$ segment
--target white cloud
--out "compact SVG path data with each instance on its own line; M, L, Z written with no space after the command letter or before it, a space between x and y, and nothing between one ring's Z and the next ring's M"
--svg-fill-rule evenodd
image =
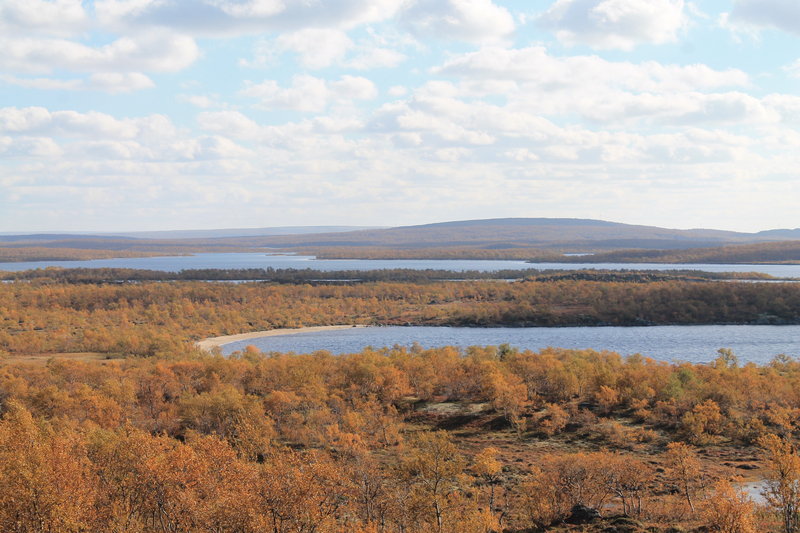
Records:
M727 19L731 24L758 27L773 27L793 34L800 35L800 4L795 0L736 0L734 7Z
M33 131L50 122L51 118L50 112L46 109L41 107L31 107L23 108L7 107L5 108L0 108L0 132L9 133L23 133Z
M257 84L249 83L240 93L245 96L259 100L258 106L267 109L281 109L305 112L318 112L323 110L332 102L348 102L354 100L366 100L375 98L377 94L377 89L371 81L363 77L343 76L337 81L329 81L307 75L298 75L293 78L291 87L282 88L275 80L267 80Z
M184 138L174 139L169 142L154 144L141 143L137 141L101 140L83 141L65 144L65 157L91 164L92 169L103 165L107 161L129 161L132 165L153 164L165 166L172 162L197 162L230 159L239 159L252 156L253 152L222 136L213 135L194 138Z
M252 59L242 58L238 59L238 64L243 67L260 69L270 67L277 63L280 52L275 44L274 40L266 39L260 39L254 44Z
M341 61L353 44L343 31L332 29L309 28L279 36L276 41L276 45L279 49L291 51L298 54L301 62L306 68L317 69L330 66L335 62Z
M178 99L182 101L186 102L196 107L203 109L207 109L215 106L216 105L215 101L211 98L207 96L203 95L199 95L181 94L183 95L178 95Z
M367 46L362 48L360 52L354 57L345 63L346 66L357 70L368 70L376 68L389 68L396 67L407 59L407 55L392 49L371 47Z
M40 73L63 69L80 72L105 72L114 73L126 70L133 71L154 71L171 72L185 68L197 59L199 52L194 40L185 36L160 32L156 32L134 37L122 37L104 46L92 47L68 40L23 38L15 39L0 39L0 48L3 52L0 56L0 68L11 71Z
M796 78L800 78L800 59L798 59L783 67L783 70L789 75Z
M118 141L100 140L98 141L90 141L82 143L73 150L73 153L96 160L131 160L135 158L142 159L152 159L152 153L146 152L140 144L134 141Z
M21 137L17 138L5 137L0 137L0 153L6 158L15 158L32 157L36 158L45 157L58 157L63 153L59 146L51 139L40 137Z
M23 78L9 75L0 76L0 80L16 86L46 90L68 90L101 91L111 93L126 93L154 87L155 85L150 78L140 73L96 73L84 79L31 78Z
M368 38L353 42L343 30L325 28L308 28L280 35L274 39L261 39L255 44L252 59L239 59L239 65L251 68L265 68L279 65L282 54L289 52L297 55L302 65L309 69L319 69L335 65L358 70L367 70L378 68L395 67L407 59L406 55L394 48L408 45L408 43L396 42L371 33Z
M487 146L495 143L498 132L485 128L485 120L489 113L503 113L498 108L484 104L468 104L452 98L418 96L408 102L388 104L382 107L375 115L369 126L372 131L391 134L397 132L418 133L430 147L451 147L455 145L478 146Z
M450 162L457 162L464 158L468 156L470 152L464 148L456 147L458 148L447 148L439 149L434 152L436 158L441 161Z
M415 35L422 38L451 39L480 43L503 40L511 35L515 28L514 19L508 10L495 4L490 0L414 0L400 15L401 23Z
M780 115L782 121L791 124L800 124L800 97L794 95L780 94L771 94L764 97L762 101L764 105L773 110Z
M88 90L99 90L112 93L117 93L130 92L154 87L155 85L151 79L144 74L133 72L121 73L109 72L92 74L84 86Z
M393 86L389 88L388 93L391 96L398 97L405 96L408 92L408 88L404 86Z
M706 90L729 86L745 86L749 84L749 76L742 71L734 69L719 71L702 64L686 65L666 65L652 61L639 64L611 61L595 56L578 56L558 57L550 55L544 47L531 47L519 49L488 48L454 57L438 68L434 69L433 73L449 75L489 84L483 86L498 91L506 91L514 87L502 82L532 85L544 91L563 91L571 88L597 92L598 87L612 86L635 91L668 92L690 90Z
M70 110L60 111L51 111L42 107L29 107L23 108L7 107L0 109L0 133L12 135L38 135L55 137L76 138L85 137L91 139L131 139L135 138L158 139L174 135L176 130L168 118L161 115L152 115L131 119L118 119L107 114L96 112L82 113Z
M660 44L677 40L677 33L687 24L687 18L684 12L685 5L683 0L558 0L537 19L542 27L555 31L559 40L571 45L584 44L603 49L618 49L629 50L642 43Z
M237 111L221 111L219 112L204 112L199 114L197 118L198 123L201 128L206 131L210 131L231 137L249 138L251 139L257 136L260 128L256 122Z
M378 92L373 82L366 78L356 76L344 75L339 80L331 83L329 85L337 98L342 99L371 100L377 97Z
M221 136L204 136L196 139L183 140L168 146L165 151L173 158L193 161L202 160L227 159L231 158L235 159L250 156L252 152L238 145L229 139Z
M533 210L553 216L564 206L584 206L581 215L604 205L611 214L623 202L631 207L633 184L642 184L641 204L685 211L686 191L715 191L790 204L792 187L775 184L800 164L800 97L769 93L773 79L706 65L611 60L621 55L555 55L543 47L508 48L510 40L537 38L513 33L524 3L483 0L111 0L26 0L0 0L0 72L4 83L35 89L121 92L152 88L155 80L164 80L163 92L97 99L105 113L92 111L91 95L27 93L24 101L42 102L40 107L0 107L3 201L13 196L34 203L69 206L60 217L101 207L99 222L110 212L128 217L131 227L146 219L169 225L163 213L196 213L194 220L209 221L212 213L239 213L243 202L254 202L242 224L265 212L278 212L287 220L317 215L316 223L328 223L343 211L379 219L399 214L424 221L431 211L456 218L468 210L521 217ZM679 37L688 19L706 24L687 0L550 0L540 21L554 29L565 43L627 49L642 43L664 43ZM243 86L229 60L254 42L260 43L249 65L270 68ZM148 102L167 113L179 103L180 127L165 115L129 116ZM14 224L36 220L17 202L10 209L0 208L0 218ZM767 176L781 196L756 192L752 184ZM192 82L156 72L177 72L197 63ZM764 14L747 18L753 28L778 25ZM396 67L414 56L407 69L356 76L369 69ZM732 17L743 17L752 1L738 0ZM81 111L62 110L71 97ZM674 48L667 57L682 57Z
M363 24L385 20L393 16L406 0L339 0L335 2L322 1L268 0L199 0L192 2L177 0L96 0L95 11L102 24L117 27L158 27L169 28L185 33L202 36L223 36L260 33L272 31L290 31L312 28L350 29Z
M84 30L89 26L89 18L80 0L3 0L0 4L0 35L9 36L29 36L33 34L44 33L49 35L68 36Z
M241 1L219 0L210 0L208 3L217 7L230 16L238 18L259 17L269 17L280 13L287 8L283 0L251 0Z
M537 161L541 158L526 148L520 148L518 149L510 150L504 154L509 158L520 163Z
M160 209L164 198L173 198L177 203L199 201L195 189L199 187L204 195L214 196L210 203L246 198L249 188L236 183L243 176L256 175L252 162L257 154L223 135L216 134L196 136L186 130L178 130L164 117L159 115L119 118L96 112L54 111L39 107L23 108L0 108L0 155L7 169L0 178L3 188L2 202L13 202L13 206L0 210L0 216L8 218L12 209L21 209L20 215L26 213L32 203L52 206L40 213L50 222L61 219L60 229L75 220L76 213L86 216L114 207L114 217L131 209ZM21 219L15 219L13 227L17 227Z
M776 112L743 92L730 92L730 88L748 88L751 82L746 73L734 69L719 71L704 65L666 65L652 61L639 64L607 60L596 56L579 56L557 57L549 55L542 46L522 49L488 48L454 57L432 72L456 78L460 83L430 82L415 94L453 98L483 98L489 96L502 97L507 103L507 108L523 113L587 120L593 123L619 124L627 126L688 123L694 120L700 123L744 123L750 119L754 123L771 123L779 119Z
M779 168L798 161L796 147L800 139L784 135L792 129L773 122L760 136L736 135L724 128L677 127L670 133L593 130L560 117L557 124L513 102L490 104L464 95L457 85L437 81L415 91L403 102L392 102L381 107L368 124L335 113L278 125L263 125L240 111L201 112L196 119L203 135L172 127L167 136L155 137L157 132L170 130L170 124L158 115L123 119L96 114L51 111L42 108L0 109L0 151L15 169L14 180L4 180L4 193L39 200L50 196L75 207L137 205L160 211L201 203L200 216L208 216L210 206L236 205L253 215L242 202L252 198L260 209L290 205L298 217L313 211L326 219L344 207L377 217L422 204L421 216L437 207L455 218L464 210L502 204L503 213L524 216L526 209L546 209L549 203L579 205L591 194L590 210L603 203L610 209L631 198L624 193L635 183L647 184L641 202L660 198L671 209L681 205L681 198L668 195L672 187L691 188L701 194L723 185L718 176L726 176L725 193L747 191L748 176ZM341 90L369 95L368 85L354 78L325 83L331 95ZM797 103L776 94L771 103L761 100L762 107L792 107ZM78 194L92 189L92 203Z
M300 75L293 78L291 87L283 88L275 80L267 80L257 84L249 84L240 92L244 96L257 99L260 107L268 109L285 109L306 112L322 111L328 105L328 90L325 80L306 75Z
M676 123L699 124L709 123L720 124L755 124L775 122L780 121L780 115L775 111L766 107L759 99L743 93L731 92L732 93L705 95L694 100L693 106L673 119Z
M357 132L362 130L364 125L362 121L355 118L343 116L319 116L312 119L311 123L314 132L327 134L330 133Z
M8 75L0 75L0 80L8 84L28 88L46 90L79 90L83 88L85 82L81 79L65 79L43 78L24 78Z

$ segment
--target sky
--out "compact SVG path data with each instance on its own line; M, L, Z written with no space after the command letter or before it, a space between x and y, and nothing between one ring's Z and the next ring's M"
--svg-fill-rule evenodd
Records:
M106 231L320 225L395 226L453 220L510 217L576 217L677 228L701 227L745 231L800 227L800 1L783 0L0 0L0 231Z

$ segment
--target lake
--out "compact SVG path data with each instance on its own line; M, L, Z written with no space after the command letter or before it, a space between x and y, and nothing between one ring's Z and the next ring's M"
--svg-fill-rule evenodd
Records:
M701 270L709 272L756 272L769 274L778 277L800 277L800 265L659 264L655 263L529 263L522 261L498 260L337 260L318 259L314 256L276 255L265 253L203 253L194 255L134 258L101 259L84 261L45 261L10 263L0 263L0 270L17 271L55 266L66 268L128 268L176 272L189 269L240 269L247 268L308 269L326 271L394 269L398 268L420 270L426 269L460 271L473 270L487 272L507 270L540 269L574 270L587 269L632 270Z
M778 353L800 358L800 326L685 326L522 328L404 327L388 326L309 332L253 339L226 344L221 350L226 355L252 344L262 351L308 353L319 350L327 350L336 354L357 352L368 346L379 348L397 345L410 346L415 342L424 347L456 346L463 348L473 345L498 345L504 343L523 349L540 350L546 347L581 349L610 350L625 355L636 353L664 361L709 362L716 358L718 348L730 348L744 362L767 363Z

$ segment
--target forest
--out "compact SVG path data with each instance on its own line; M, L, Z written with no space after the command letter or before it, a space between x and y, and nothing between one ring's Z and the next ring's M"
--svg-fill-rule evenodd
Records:
M153 356L165 353L184 353L199 338L281 328L342 324L462 326L567 326L705 324L800 324L800 284L702 281L647 281L645 276L626 281L599 281L558 277L514 282L483 281L379 282L354 283L284 284L266 282L236 283L190 281L118 283L59 283L47 279L0 284L0 350L12 353L63 352L102 352Z
M540 281L567 280L643 282L664 281L754 280L781 280L768 274L755 272L708 272L696 270L650 271L586 270L577 271L532 269L483 271L473 270L463 271L401 268L372 270L351 270L323 271L312 269L280 269L272 268L226 269L188 269L175 272L125 268L71 268L50 267L16 272L0 272L0 279L11 280L34 280L42 282L91 283L119 283L141 281L266 281L278 283L309 283L324 284L338 281L355 283L377 281L423 282L457 280L521 280Z
M749 244L742 244L712 247L694 248L675 250L617 250L596 254L588 258L589 262L645 262L668 263L719 263L726 264L749 263L791 264L800 262L800 241L795 240Z
M694 264L795 264L800 262L800 240L759 243L735 244L721 246L660 249L651 245L647 248L636 248L629 244L617 243L610 252L608 244L587 242L580 245L550 245L546 247L500 242L487 246L444 246L420 248L399 248L368 246L361 247L349 246L332 247L328 246L302 248L305 253L326 259L486 259L523 260L531 262L582 263L661 263ZM563 255L570 252L583 252L577 256Z
M143 252L124 250L115 250L72 248L54 248L38 246L28 246L20 247L0 246L0 262L54 261L73 261L127 257L147 257L160 255L154 252Z
M735 354L723 349L711 364L670 363L592 350L521 351L510 346L454 348L395 347L342 355L261 353L251 347L228 358L200 351L193 343L204 337L286 327L337 324L525 325L691 323L800 323L800 288L797 284L725 282L616 273L549 273L513 282L478 280L369 281L341 283L108 280L125 272L108 272L93 280L82 272L35 277L0 283L0 528L1 532L209 532L518 533L540 531L640 532L717 531L735 533L800 531L800 458L795 447L800 431L800 362L779 354L767 365L740 364ZM756 502L747 497L746 488L755 486Z

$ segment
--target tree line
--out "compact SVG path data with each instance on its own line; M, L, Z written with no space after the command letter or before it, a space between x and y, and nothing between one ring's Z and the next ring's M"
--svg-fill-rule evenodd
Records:
M495 282L487 281L435 281L422 283L368 282L353 284L326 284L226 283L181 281L159 282L75 284L31 281L0 284L0 351L15 353L58 352L95 352L149 355L191 351L192 342L205 337L273 329L336 324L467 326L618 326L675 324L800 324L800 285L793 283L702 283L682 281L629 282L555 279L546 281Z
M459 280L514 280L545 281L568 280L641 282L666 281L759 280L776 280L772 275L755 272L706 272L687 269L671 271L522 269L503 269L494 271L396 268L391 269L323 271L314 269L276 268L214 269L186 269L175 272L125 268L72 268L48 267L16 272L0 272L0 279L68 283L120 283L140 281L268 281L276 283L309 283L322 284L336 282L347 282L354 283L376 281L418 282Z

